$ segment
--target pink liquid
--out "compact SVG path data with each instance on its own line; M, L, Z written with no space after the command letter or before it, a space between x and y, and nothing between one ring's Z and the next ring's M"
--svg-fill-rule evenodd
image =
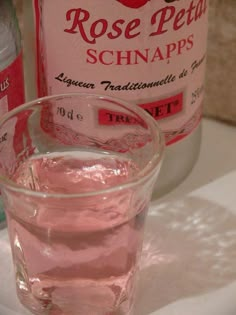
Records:
M51 198L45 199L32 196L5 196L9 229L16 271L17 291L20 301L36 314L59 315L127 315L132 313L134 286L134 276L141 247L143 228L147 206L147 201L137 202L138 197L133 188L128 188L117 192L82 198ZM132 161L98 155L82 156L78 154L61 153L56 155L43 155L30 159L22 164L15 174L13 180L20 185L35 190L47 193L74 193L89 192L108 188L126 182L137 173L137 168Z

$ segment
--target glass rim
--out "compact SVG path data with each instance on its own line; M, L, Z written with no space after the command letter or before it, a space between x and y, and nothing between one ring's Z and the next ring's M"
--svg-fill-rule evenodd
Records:
M123 105L127 110L136 114L147 123L150 130L151 136L156 138L157 150L149 160L143 169L137 172L137 174L129 180L123 183L116 185L112 185L111 187L97 190L79 193L50 193L39 191L35 191L18 185L5 176L0 174L0 185L14 192L30 196L45 198L78 198L102 195L134 187L141 184L147 180L155 171L158 166L161 166L164 154L165 142L163 133L158 124L145 110L134 104L117 97L114 97L101 94L85 93L80 92L76 93L69 93L59 94L37 98L31 101L25 103L4 114L0 119L0 127L11 118L33 106L39 105L46 101L55 100L61 98L81 97L97 99L103 99L106 101L114 102L118 105ZM158 137L154 135L158 133Z

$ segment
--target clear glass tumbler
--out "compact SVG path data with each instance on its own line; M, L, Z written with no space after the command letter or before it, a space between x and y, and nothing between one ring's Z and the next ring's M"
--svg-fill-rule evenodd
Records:
M17 293L22 304L34 314L61 315L132 315L137 270L142 245L144 224L153 188L162 162L164 145L163 138L152 117L137 107L117 99L98 95L80 94L68 94L39 99L18 108L5 115L0 121L0 136L2 140L0 144L0 181L14 263Z

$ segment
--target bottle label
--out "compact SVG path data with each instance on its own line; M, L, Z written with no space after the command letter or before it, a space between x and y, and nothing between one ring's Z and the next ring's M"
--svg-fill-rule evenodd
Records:
M111 103L103 101L92 100L90 104L97 104L94 106L87 106L84 104L78 108L78 102L82 103L84 99L80 100L71 98L64 99L61 97L57 99L56 107L54 101L53 106L44 106L41 114L40 127L46 134L50 136L50 140L46 137L46 146L53 139L53 143L58 143L57 139L61 145L80 146L87 146L115 152L124 153L132 149L140 148L152 141L150 133L144 121L133 113L118 107ZM122 125L122 128L107 128L115 124ZM113 117L107 118L111 114ZM112 119L118 117L118 119Z
M94 5L94 1L84 0L58 0L56 5L54 0L34 0L38 63L38 91L40 96L73 92L99 93L118 97L125 100L130 101L142 107L158 121L166 136L166 144L172 144L182 139L191 133L198 125L201 119L205 72L208 19L208 0L109 0L100 0L98 5ZM109 115L102 113L98 121L106 126ZM55 7L57 12L55 16Z
M16 160L18 159L18 155L23 153L25 142L25 135L24 131L27 123L27 115L21 116L21 113L16 116L11 118L3 124L0 128L0 168L1 172L5 172L9 175L9 172L13 172L16 167ZM0 118L7 112L24 103L25 99L24 90L23 65L22 54L21 52L18 56L7 68L0 72Z
M22 52L7 68L0 72L0 117L6 113L16 107L24 103L25 99L24 91L23 68Z

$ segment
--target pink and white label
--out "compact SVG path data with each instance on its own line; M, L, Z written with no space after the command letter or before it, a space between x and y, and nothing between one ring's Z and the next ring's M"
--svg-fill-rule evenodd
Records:
M23 65L22 58L22 52L7 68L0 72L0 116L2 116L9 111L20 105L24 103L25 99L24 90ZM16 156L22 151L23 147L23 133L24 127L27 122L27 119L19 119L19 121L17 117L13 117L0 128L0 168L9 171L14 168L16 161Z
M1 116L12 109L24 103L25 99L24 90L23 67L22 54L18 54L20 55L14 60L12 64L2 71L0 71L0 114Z
M54 0L34 0L35 7L38 65L38 91L40 96L70 92L80 92L106 94L124 99L140 105L158 121L166 135L167 144L175 143L191 133L199 124L201 117L201 105L203 101L208 21L208 0L109 0L101 0L95 5L95 1L83 0L57 0L56 5ZM99 122L104 123L101 116Z

